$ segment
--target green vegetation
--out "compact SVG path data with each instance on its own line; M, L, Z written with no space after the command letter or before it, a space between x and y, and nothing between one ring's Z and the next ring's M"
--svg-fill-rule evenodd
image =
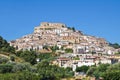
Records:
M18 56L22 58L27 62L31 63L33 65L37 63L36 60L37 56L35 51L31 51L25 50L27 51L19 51L15 54Z
M104 79L105 80L119 80L120 78L120 70L117 71L117 70L113 71L112 71L104 73L103 77Z
M11 55L10 58L11 61L15 61L15 56Z
M48 50L49 47L46 45L44 45L43 48L44 49Z
M42 53L38 54L37 58L41 61L46 60L50 62L51 61L55 59L56 57L51 53Z
M112 65L108 64L101 64L98 66L93 66L88 69L87 74L89 76L96 77L98 80L101 76L104 80L119 80L120 78L120 74L119 76L120 72L120 63L116 63Z
M20 79L25 80L60 80L62 78L72 77L73 76L73 72L63 68L61 68L57 66L53 65L49 65L49 62L42 61L42 63L41 61L38 65L37 63L37 67L33 68L32 68L30 64L21 63L5 64L1 64L0 67L0 80L10 80L8 79L12 80L10 79L15 80L22 80Z
M50 47L53 53L54 52L56 52L54 51L59 50L59 48L56 44L55 46Z
M6 52L11 53L15 53L15 48L9 45L9 43L4 39L0 36L0 52Z
M103 78L103 80L119 80L120 78L120 74L119 76L120 72L120 63L117 63L113 64L109 65L111 64L101 64L98 66L90 66L92 67L84 66L78 67L76 68L76 72L82 72L86 73L87 77L88 76L94 77L98 80L101 78ZM85 80L87 80L86 78Z
M111 44L113 43L109 43L109 47L110 46L116 49L120 48L120 45L117 43Z
M89 67L90 66L84 66L86 65L79 67L76 68L76 72L82 72L86 73L88 71Z
M114 64L109 66L106 70L106 72L101 76L106 80L119 80L120 78L120 74L119 76L120 72L120 63L116 63Z
M51 49L53 51L50 53L37 53L37 58L39 58L41 60L45 60L49 61L54 60L57 56L57 54L55 54L57 49L58 51L59 49L59 47L57 45L53 46L46 46L46 45L42 48L44 49L48 49L46 50Z
M40 53L38 56L38 57L40 60L44 60L52 57L53 56L49 53Z
M78 67L76 68L76 72L82 72L86 73L87 77L88 76L94 77L98 80L101 78L103 78L103 80L119 80L120 78L120 74L119 76L120 72L120 63L117 63L113 64L109 65L111 64L101 64L98 66L90 66L92 67L84 66Z
M51 60L54 60L55 56L52 55L57 51L55 50L59 50L60 49L56 46L51 47L45 46L44 45L44 49L51 49L52 51L52 53L39 53L35 51L31 50L30 51L26 50L25 51L21 50L19 51L15 51L15 48L11 47L8 42L1 37L0 38L0 54L1 52L0 59L0 80L61 80L61 78L68 78L73 76L74 74L71 68L64 69L64 68L59 67L55 65L52 65L50 64ZM41 61L37 63L36 59L39 58L40 60Z
M0 57L0 64L4 64L8 62L10 60L8 58L4 57Z
M74 27L68 27L68 29L73 30L75 32L76 31Z
M51 49L52 51L52 53L39 53L35 51L31 50L30 51L26 50L25 51L19 50L21 51L15 51L15 48L9 45L9 43L0 36L0 80L61 80L63 78L69 78L73 77L74 73L72 70L73 69L69 67L65 69L65 68L58 67L57 65L52 65L51 62L53 60L57 57L55 54L56 50L58 50L60 49L56 46L49 47L47 46L42 47L45 49ZM98 66L90 66L92 67L84 66L78 67L76 68L76 72L82 72L86 73L87 76L96 77L96 79L99 79L101 77L105 80L119 80L120 78L120 63L117 63L113 64L101 64ZM64 52L69 53L73 53L73 50L69 48L68 48L64 50L66 51ZM117 44L114 45L115 48L119 48L120 46ZM78 60L79 58L80 57L76 57L75 60ZM39 63L38 61L37 63L36 59L40 59ZM119 52L118 54L120 54Z
M0 64L0 80L10 80L8 79L17 80L22 80L20 79L25 80L60 80L61 78L65 78L72 77L73 75L73 73L70 68L64 69L65 68L61 68L55 65L50 65L48 61L44 60L42 61L36 65L34 66L33 66L28 63L14 63Z
M23 71L23 72L12 73L0 74L0 80L40 80L38 76L37 75L27 71Z
M12 72L12 70L13 66L9 64L0 64L0 73L8 73Z
M50 65L48 61L43 61L37 65L37 70L39 74L40 78L40 80L59 80L61 78L72 77L73 76L73 72L71 71L70 73L70 71L63 68L61 68L55 65Z
M73 53L73 49L69 48L66 48L65 51L67 53Z
M118 53L115 53L115 55L120 55L120 52L116 52Z
M78 57L74 57L73 60L80 60L80 58Z

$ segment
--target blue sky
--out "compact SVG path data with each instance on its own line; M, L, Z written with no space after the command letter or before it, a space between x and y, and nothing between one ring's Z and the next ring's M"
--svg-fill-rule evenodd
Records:
M116 43L114 42L120 43L120 0L0 0L0 35L2 36L9 41L18 38L22 37L22 36L33 32L34 27L39 25L41 21L42 22L57 22L64 23L69 26L74 27L79 30L87 34L100 37L104 37L107 41L114 43Z

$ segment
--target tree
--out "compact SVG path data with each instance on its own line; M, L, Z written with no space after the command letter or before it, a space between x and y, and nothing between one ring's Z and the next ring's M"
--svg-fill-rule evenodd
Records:
M9 59L4 57L0 57L0 64L4 64L8 62L9 60Z
M44 60L47 59L52 58L52 54L50 53L40 53L38 56L38 57L40 60Z
M21 72L25 71L34 72L32 67L31 67L30 63L16 63L13 65L12 72L16 73L17 72Z
M37 57L36 53L34 52L36 51L31 51L25 50L27 51L22 51L24 52L20 53L20 57L22 58L27 62L29 62L33 65L37 63L36 59Z
M120 48L120 45L117 43L111 44L113 43L109 43L109 47L110 46L116 49Z
M53 52L56 52L54 51L59 50L59 48L56 44L55 46L50 47Z
M70 28L75 32L75 28L74 27Z
M64 47L62 45L61 50L64 50Z
M98 80L99 78L99 77L103 76L104 72L107 71L107 70L110 65L108 64L101 64L98 66L94 67L90 67L87 72L88 77L89 76L93 76L97 78Z
M44 49L48 50L48 46L46 45L44 45L43 48Z
M120 70L117 71L116 69L115 71L113 70L109 72L105 72L102 77L105 79L103 80L120 80Z
M13 66L9 64L0 64L0 73L7 73L12 72L12 70Z
M41 61L37 66L37 70L39 74L40 78L40 80L60 80L58 79L63 78L73 76L73 72L72 72L67 69L62 68L55 65L50 65L48 61L44 60L45 61Z
M15 61L15 57L12 55L11 54L10 59L11 61Z
M93 76L93 74L96 69L96 67L90 67L86 73L88 76Z
M75 28L73 27L68 27L68 29L73 30L75 33Z
M100 64L97 68L99 72L103 72L107 70L107 68L111 65L109 64Z
M116 63L112 65L110 65L107 69L107 71L110 72L111 70L115 71L113 70L118 70L119 72L120 68L120 63Z
M69 48L66 48L65 51L67 53L73 53L73 49Z
M78 67L76 68L76 72L82 72L86 73L88 71L89 67L90 66L86 66L84 65L80 67Z
M15 53L15 49L12 45L11 47L8 42L0 36L0 51L12 53Z
M28 71L24 71L22 72L12 73L0 74L0 80L41 80L38 78L40 77L35 74Z
M39 74L40 78L40 80L52 80L50 79L55 80L55 77L52 71L52 69L51 69L50 68L49 62L45 60L43 61L37 65L37 70ZM52 68L52 65L51 67Z
M16 52L16 56L20 57L21 53L23 53L23 50L20 50Z
M67 67L66 70L68 71L72 71L72 68L71 67Z

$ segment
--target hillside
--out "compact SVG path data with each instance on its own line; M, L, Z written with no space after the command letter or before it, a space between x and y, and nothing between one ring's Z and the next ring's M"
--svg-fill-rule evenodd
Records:
M24 60L23 59L18 57L15 55L15 51L16 51L14 47L9 45L9 43L4 39L0 36L0 57L2 59L0 59L2 64L3 62L2 61L6 60L4 61L9 62L12 60L16 62L24 62ZM13 60L13 58L14 58L14 59Z
M63 79L67 80L72 79L72 80L81 79L89 79L87 80L96 79L100 79L102 78L106 80L109 80L109 76L110 78L114 77L115 80L119 79L120 75L115 75L120 73L118 66L120 65L119 63L120 59L119 52L116 56L114 53L118 50L119 46L118 43L116 47L116 44L112 44L109 46L107 42L102 38L98 38L93 36L89 36L85 35L79 31L78 31L73 28L63 26L62 24L53 24L55 25L54 27L50 27L48 26L54 25L51 23L45 27L45 22L44 27L41 28L41 26L35 27L34 33L32 34L27 35L19 39L10 42L10 46L9 44L6 40L1 37L0 38L0 80L6 80L10 79L15 80L30 80L28 79L35 80L59 80ZM111 68L116 70L112 70L112 72L110 72ZM64 27L66 31L62 31ZM115 48L114 48L110 46L115 46ZM57 29L55 26L57 26L58 26ZM85 74L80 74L80 73L84 73ZM60 28L61 31L59 31Z
M55 55L54 58L51 54L47 53L49 54L39 54L37 53L36 55L36 51L31 50L31 51L26 50L22 51L24 50L16 51L16 49L14 47L10 46L8 42L6 40L1 37L0 38L0 44L1 42L0 47L0 80L59 80L63 78L67 78L70 77L70 79L73 75L73 73L70 69L69 71L66 69L59 67L55 65L51 65L50 62L50 61L54 59ZM39 59L41 60L37 62L37 59ZM61 72L62 70L62 74ZM12 50L9 50L10 49Z
M22 50L20 49L27 50L25 49L29 50L31 49L33 50L42 51L43 47L46 46L53 46L57 45L59 48L64 47L65 50L65 48L69 48L73 49L73 53L79 53L75 51L82 48L85 52L89 52L93 51L97 53L101 52L102 53L114 54L117 51L114 48L110 47L107 41L103 38L101 38L93 36L86 35L80 31L74 29L76 28L72 27L68 27L64 24L60 23L56 23L42 22L40 25L34 28L34 32L31 34L26 35L18 39L10 41L10 45L15 47L18 50Z

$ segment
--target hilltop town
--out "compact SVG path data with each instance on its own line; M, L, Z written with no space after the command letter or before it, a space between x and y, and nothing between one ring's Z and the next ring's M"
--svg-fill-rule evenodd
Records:
M17 51L22 50L33 50L37 51L41 53L51 53L52 51L50 48L46 49L45 50L46 45L48 47L56 46L60 49L55 51L56 54L60 56L55 60L51 63L54 64L61 66L59 67L72 67L72 68L74 72L77 66L79 67L84 65L89 66L93 65L97 65L101 63L107 63L111 64L115 62L115 59L117 59L117 62L120 61L120 57L118 56L113 55L119 51L119 50L109 46L109 43L103 38L96 37L94 36L86 35L82 32L78 30L74 30L76 29L73 27L68 27L67 25L60 23L56 23L42 22L40 25L34 28L34 32L31 34L26 35L21 38L14 40L10 41L10 45L15 47ZM64 51L67 50L69 51Z

